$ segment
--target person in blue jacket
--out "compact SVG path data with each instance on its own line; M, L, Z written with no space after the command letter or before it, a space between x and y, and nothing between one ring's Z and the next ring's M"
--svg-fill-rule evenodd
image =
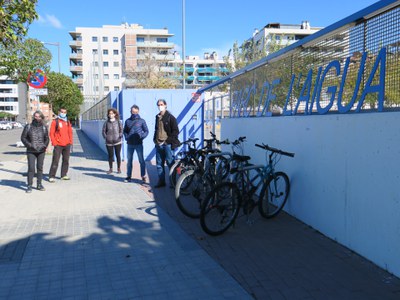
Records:
M149 132L147 125L145 120L140 117L139 112L139 108L136 104L131 107L131 117L126 120L123 131L125 139L127 143L127 176L123 182L131 182L132 174L132 164L134 152L136 151L140 165L141 178L143 182L146 182L146 175L145 162L143 153L143 141L147 136Z

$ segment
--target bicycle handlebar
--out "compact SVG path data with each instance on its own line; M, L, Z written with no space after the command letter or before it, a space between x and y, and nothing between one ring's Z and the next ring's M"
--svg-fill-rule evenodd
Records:
M183 144L187 144L194 143L200 139L197 138L189 138L189 139L181 143Z
M240 137L232 143L234 145L238 145L244 141L245 141L246 137L245 136L241 136L243 137Z
M221 144L226 144L226 145L230 144L230 141L227 139L223 141L216 140L216 144L220 145Z
M296 154L288 152L278 149L274 148L264 144L260 145L261 144L255 144L255 146L259 147L265 150L266 150L283 155L291 157L295 157L293 156Z

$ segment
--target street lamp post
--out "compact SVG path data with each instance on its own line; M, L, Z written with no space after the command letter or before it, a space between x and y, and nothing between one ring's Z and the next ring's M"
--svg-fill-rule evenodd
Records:
M182 46L183 72L183 89L187 88L186 87L186 81L185 77L186 73L185 62L185 0L182 0Z
M58 48L58 72L61 73L60 58L60 43L58 42L40 42L45 45L50 45L57 46Z

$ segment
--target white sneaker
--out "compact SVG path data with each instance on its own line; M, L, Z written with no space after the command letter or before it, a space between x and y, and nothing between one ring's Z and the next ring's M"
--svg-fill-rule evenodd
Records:
M56 182L55 181L55 178L54 177L50 177L48 181L52 183Z

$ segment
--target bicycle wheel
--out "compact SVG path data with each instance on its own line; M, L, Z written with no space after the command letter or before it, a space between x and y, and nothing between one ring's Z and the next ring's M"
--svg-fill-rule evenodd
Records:
M240 204L240 193L235 184L228 182L223 182L215 187L208 195L205 201L203 202L200 215L200 223L202 228L207 234L215 236L224 233L233 223L238 215Z
M261 215L266 218L270 218L274 217L281 211L285 204L287 200L290 190L290 184L288 176L283 172L276 172L273 177L269 178L266 184L264 185L260 195L258 208Z
M178 179L180 175L181 171L180 167L182 163L182 160L178 160L177 159L170 169L169 174L170 184L174 187L175 187Z
M193 218L197 218L200 216L201 204L206 197L206 196L210 191L213 185L208 180L203 178L202 174L198 171L194 170L189 170L182 174L179 178L177 184L175 188L175 196L178 207L186 216Z
M216 182L220 183L221 182L225 180L228 176L230 171L230 160L223 156L219 157L215 167L215 176Z

